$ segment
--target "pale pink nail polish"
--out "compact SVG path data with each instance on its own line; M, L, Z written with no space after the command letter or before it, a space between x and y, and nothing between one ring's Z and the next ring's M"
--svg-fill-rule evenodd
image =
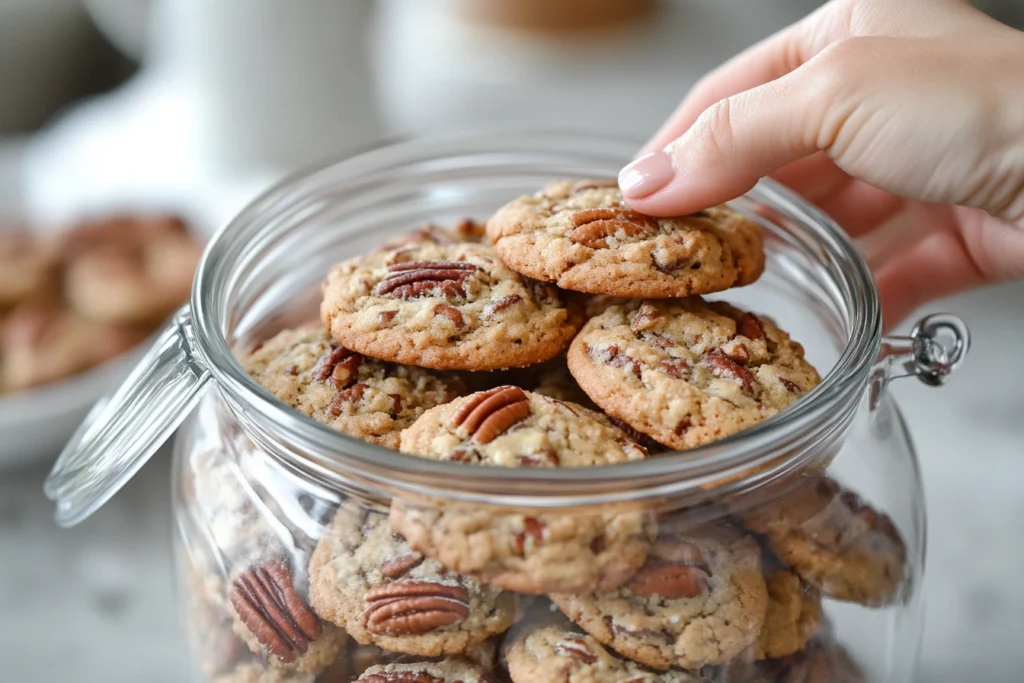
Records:
M670 183L675 174L669 156L663 151L657 151L643 155L624 167L620 172L618 177L619 185L624 197L634 199L644 198L660 190Z

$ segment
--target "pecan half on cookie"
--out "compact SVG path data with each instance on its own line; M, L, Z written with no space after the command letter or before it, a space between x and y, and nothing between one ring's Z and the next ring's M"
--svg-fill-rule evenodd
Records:
M428 368L458 370L487 370L525 366L549 359L564 350L582 321L553 287L524 278L507 268L488 245L465 243L442 244L423 242L388 251L382 251L347 261L332 268L324 284L321 317L335 339L344 346L376 358Z
M252 566L237 575L232 584L229 600L238 618L233 629L253 652L264 651L269 654L271 667L306 673L315 673L328 667L335 661L346 640L345 634L331 624L323 624L296 589L292 573L282 560L273 559Z
M310 562L311 602L319 616L340 626L360 644L371 644L395 652L425 656L454 655L464 653L510 626L518 616L518 597L494 587L483 586L470 578L458 575L412 549L401 536L391 533L386 516L347 505L342 506L320 540Z
M500 257L515 271L571 290L624 297L647 297L668 298L715 292L755 282L765 267L761 231L757 224L723 205L688 216L657 218L638 213L626 206L615 181L554 182L532 196L524 196L509 203L488 220L487 231Z
M467 506L438 508L395 500L391 512L393 528L409 540L411 546L454 570L478 577L481 581L522 592L541 593L556 590L586 590L621 585L642 563L655 528L652 514L638 509L555 513L520 509L512 511ZM419 457L475 465L522 468L596 466L643 459L648 453L602 416L584 407L510 386L502 386L471 395L425 413L413 426L403 432L402 451Z

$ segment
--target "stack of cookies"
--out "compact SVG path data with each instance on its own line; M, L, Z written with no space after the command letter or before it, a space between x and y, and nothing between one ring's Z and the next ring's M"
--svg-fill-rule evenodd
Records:
M59 380L90 368L120 354L142 341L187 299L202 247L190 234L184 222L176 217L124 217L83 221L57 236L0 230L0 393L19 391Z
M786 409L820 382L800 346L769 318L700 296L753 283L765 268L760 227L724 205L681 218L652 218L628 209L613 181L559 182L504 206L484 226L468 220L453 228L430 226L331 268L324 283L320 323L279 333L243 358L251 376L288 405L344 434L418 457L476 467L581 468L637 461L700 446L746 429ZM366 683L464 683L510 680L514 683L862 681L860 670L836 641L821 606L825 597L879 607L900 598L905 581L906 550L893 522L819 471L781 484L760 505L718 505L668 513L640 507L583 511L487 509L393 501L388 511L346 500L333 514L306 563L277 557L240 565L229 576L234 628L253 651L267 655L263 673L253 678L251 661L223 671L219 680L356 680ZM329 663L315 644L326 637L339 658Z

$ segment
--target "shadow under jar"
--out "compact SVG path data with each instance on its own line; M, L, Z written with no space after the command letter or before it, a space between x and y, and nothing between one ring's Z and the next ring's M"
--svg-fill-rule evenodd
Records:
M823 382L784 412L734 436L684 453L662 453L637 462L588 468L504 469L414 458L342 435L285 406L248 376L237 358L277 332L316 317L321 281L331 265L422 224L486 218L506 201L560 178L612 176L635 148L632 142L575 133L509 130L401 141L289 179L253 203L210 242L199 270L192 299L119 392L95 409L58 461L46 485L61 524L75 525L110 497L178 427L173 485L182 596L197 669L209 681L351 681L371 665L398 664L388 674L371 668L361 681L490 680L541 681L911 681L921 632L925 513L915 453L902 418L885 387L891 379L909 375L939 386L967 351L967 330L952 316L926 317L908 338L883 337L878 298L868 268L831 220L767 180L732 206L764 226L768 268L757 284L712 296L770 316L804 345Z

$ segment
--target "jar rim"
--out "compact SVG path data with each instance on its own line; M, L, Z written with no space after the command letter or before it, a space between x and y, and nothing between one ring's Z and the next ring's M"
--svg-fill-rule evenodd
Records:
M817 387L781 413L725 439L687 451L662 454L646 460L591 468L525 469L474 467L419 458L347 436L289 408L247 374L231 348L223 329L227 319L226 294L245 255L242 246L265 237L275 224L267 217L299 208L303 201L330 190L341 179L402 159L467 147L480 153L496 140L516 140L549 145L551 150L597 148L614 150L624 164L639 142L599 131L503 126L424 136L400 136L291 175L257 198L212 238L199 265L191 302L197 355L205 359L211 375L243 424L262 431L249 417L253 408L276 425L274 435L287 438L290 447L274 448L276 455L321 478L363 482L378 489L450 498L467 502L560 507L631 501L699 489L740 476L748 482L798 465L809 449L838 419L849 418L867 382L882 340L882 317L879 297L869 266L846 234L828 216L776 182L765 178L745 196L802 226L833 265L829 274L851 313L849 338L842 354ZM629 480L630 490L623 491L622 482Z

